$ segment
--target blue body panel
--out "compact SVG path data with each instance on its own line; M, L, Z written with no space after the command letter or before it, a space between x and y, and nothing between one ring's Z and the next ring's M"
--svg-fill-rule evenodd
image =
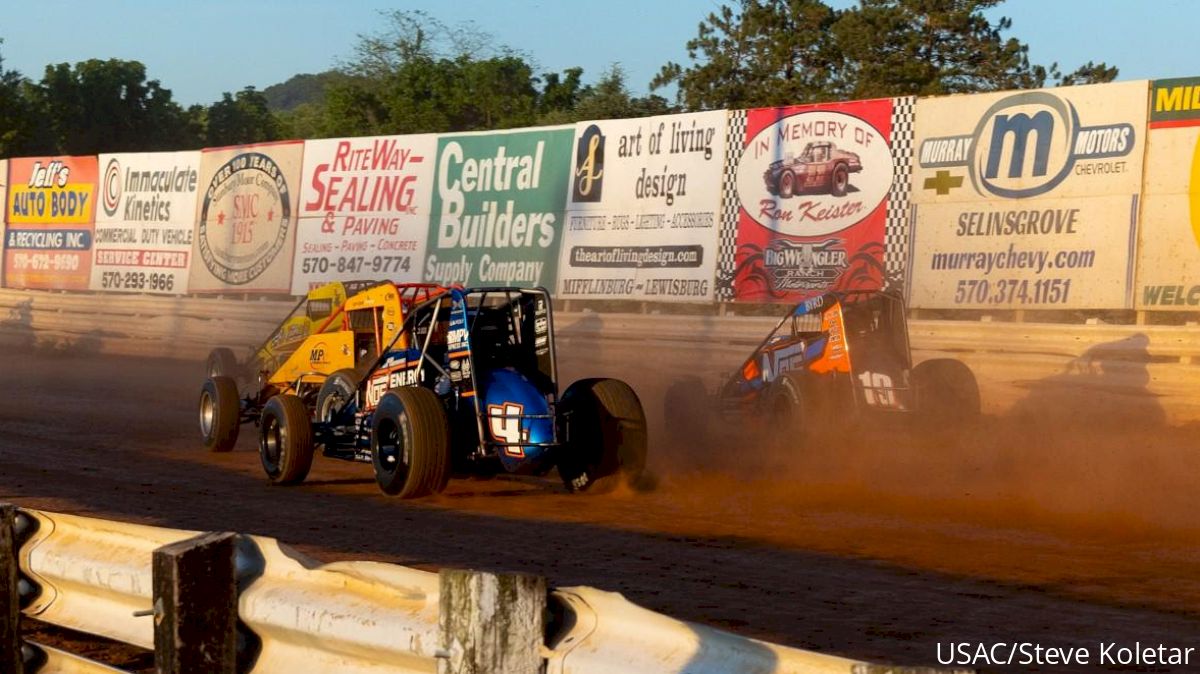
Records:
M487 441L512 444L496 447L496 452L506 472L537 472L551 455L550 448L519 443L550 443L554 441L554 421L546 399L532 382L513 368L502 368L484 373L478 381L481 407L484 417L484 430Z

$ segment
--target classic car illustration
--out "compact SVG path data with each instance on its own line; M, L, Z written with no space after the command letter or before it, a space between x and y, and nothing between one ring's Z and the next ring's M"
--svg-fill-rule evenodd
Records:
M788 156L771 163L764 173L764 180L770 194L787 199L800 192L827 192L835 196L845 196L849 186L849 174L862 171L862 162L857 154L837 148L831 141L808 142L801 156Z

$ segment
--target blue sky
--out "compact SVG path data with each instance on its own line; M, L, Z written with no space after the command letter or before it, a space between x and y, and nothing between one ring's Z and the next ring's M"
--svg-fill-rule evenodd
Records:
M184 104L213 102L224 92L251 85L263 88L297 73L324 71L350 56L358 34L373 32L379 25L379 9L421 9L449 24L470 20L496 37L497 41L523 51L545 72L580 65L588 82L616 61L626 69L631 88L641 94L661 65L672 60L686 63L685 42L696 34L698 22L722 4L716 0L454 0L401 2L286 0L209 0L204 2L113 0L87 3L7 2L0 23L4 65L37 80L47 64L98 58L137 59ZM1032 61L1046 65L1056 60L1066 72L1092 59L1120 66L1120 80L1200 75L1200 64L1194 56L1194 28L1200 20L1200 2L1180 0L1010 0L991 14L1011 17L1015 23L1009 34L1029 43ZM835 6L851 5L853 0L832 0Z

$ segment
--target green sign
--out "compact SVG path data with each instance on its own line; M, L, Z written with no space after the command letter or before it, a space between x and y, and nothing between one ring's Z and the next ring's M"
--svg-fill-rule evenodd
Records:
M1200 118L1200 78L1192 77L1175 79L1157 80L1152 82L1150 109L1150 121L1152 125L1157 122L1166 122L1186 120L1194 120Z
M440 137L439 141L428 245L424 271L425 281L446 284L554 287L560 242L563 232L574 128Z

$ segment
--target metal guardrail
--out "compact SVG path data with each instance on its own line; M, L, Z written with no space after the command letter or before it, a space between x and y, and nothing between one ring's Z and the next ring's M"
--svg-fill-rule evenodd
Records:
M1094 386L1131 395L1158 397L1174 421L1200 419L1200 338L1200 326L1015 323L973 320L909 320L910 340L918 359L949 354L966 362L984 385L1028 385L1042 381L1073 386ZM293 302L134 295L92 295L51 291L0 290L0 348L28 348L70 353L103 353L201 361L214 346L253 349L293 307ZM702 315L558 313L556 335L561 341L596 340L612 344L658 342L703 350L713 355L713 366L731 371L774 325L776 318Z
M22 588L0 599L0 659L16 674L108 674L119 671L42 645L22 644L12 620L17 611L51 624L153 649L160 674L188 672L279 674L334 672L341 674L406 674L412 672L503 672L515 674L717 673L768 674L847 674L877 671L868 663L772 644L667 617L634 605L618 594L582 587L547 590L543 578L446 570L438 574L375 562L341 562L322 565L267 537L207 534L0 506L0 577ZM548 627L543 622L548 602L560 619Z
M50 348L68 349L78 344L105 352L192 358L203 357L212 346L252 347L294 307L293 302L128 295L90 295L49 291L0 290L0 340L12 341L23 337L44 340ZM1144 359L1153 361L1168 359L1189 361L1200 356L1200 326L1083 325L978 321L911 320L910 335L915 349L934 351L994 352L1117 360ZM757 343L776 322L775 318L649 314L559 313L557 323L560 336L646 341L655 340L749 346Z

